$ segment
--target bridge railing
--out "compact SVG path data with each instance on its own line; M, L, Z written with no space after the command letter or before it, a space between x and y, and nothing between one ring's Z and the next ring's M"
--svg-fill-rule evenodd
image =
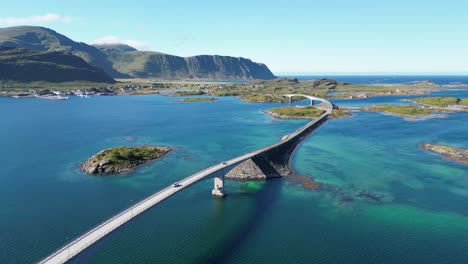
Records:
M172 186L168 186L161 190L151 195L127 209L115 215L104 222L94 227L84 234L70 242L39 262L40 263L47 263L56 258L62 263L68 260L104 236L108 234L137 215L145 211L150 207L163 200L187 186L182 185L180 189L173 189L173 192L167 194L161 197L157 197L173 188ZM292 139L304 131L330 114L333 106L329 102L324 100L324 101L330 108L322 115L318 118L313 120L294 132L288 135L286 139L253 152L249 152L227 161L228 164L216 164L191 175L183 179L181 182L189 181L193 178L201 177L191 183L194 183L211 174L200 177L208 171L219 167L221 167L213 172L215 172L226 167L231 166L284 143ZM151 203L147 203L156 197L158 201ZM105 231L98 233L97 230L108 228ZM73 249L74 247L81 248L75 251ZM118 222L118 224L113 224L114 222Z

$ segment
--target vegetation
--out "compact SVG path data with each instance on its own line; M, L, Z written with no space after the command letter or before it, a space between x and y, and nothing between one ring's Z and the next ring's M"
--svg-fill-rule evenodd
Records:
M141 78L156 78L181 80L186 79L202 79L227 80L273 79L274 76L266 65L253 62L249 59L212 55L207 55L188 57L182 57L150 51L124 51L117 49L99 48L112 63L115 69L121 73L132 77Z
M284 106L282 107L281 107L270 109L266 111L265 112L275 117L282 118L317 118L326 112L324 110L309 106L301 107Z
M39 51L52 51L64 53L70 53L81 58L91 65L101 68L110 76L116 78L127 76L117 72L113 69L112 64L100 50L92 46L80 42L76 42L50 29L42 27L26 26L19 26L15 27L0 28L0 46L16 47Z
M264 103L283 102L288 102L288 98L282 96L267 94L260 94L254 93L252 94L245 94L240 96L243 100L247 102L260 103Z
M352 114L348 112L341 109L333 109L332 113L327 117L331 118L336 119L347 117L353 116L352 115Z
M417 98L410 100L422 104L434 106L445 107L449 105L455 105L460 103L460 99L455 97L425 97L421 98Z
M27 82L41 81L52 82L60 82L83 81L102 83L113 83L116 82L102 70L90 65L80 58L70 54L65 54L58 52L41 52L20 48L4 47L0 47L0 80Z
M404 95L417 94L423 94L435 89L435 84L426 82L417 83L410 85L363 85L340 82L330 79L323 79L303 81L293 78L279 78L271 80L258 80L247 83L233 83L207 88L207 93L218 96L238 96L248 102L286 102L287 98L283 97L284 94L302 94L326 98L347 98L366 97L374 95L395 95L400 94ZM298 101L298 98L293 99Z
M211 97L188 97L190 98L185 98L181 100L177 101L180 102L201 102L214 101L218 99Z
M323 110L312 106L298 107L288 106L279 107L267 110L265 112L275 117L280 118L290 118L294 119L295 118L299 119L310 118L317 118L326 112ZM333 109L332 113L328 117L337 119L351 116L351 113L338 109Z
M462 98L464 99L460 99L459 104L462 105L468 106L468 98Z
M375 111L379 111L393 114L409 116L420 115L428 115L432 113L433 112L429 109L424 108L416 106L406 105L376 105L368 107L368 110Z
M81 165L81 170L91 174L99 174L106 173L104 174L126 172L136 167L162 157L171 151L171 148L152 146L145 146L127 147L120 146L112 148L106 149L94 155Z
M129 46L120 44L91 46L84 43L74 41L48 28L27 26L0 28L0 46L20 47L40 51L54 51L76 55L92 65L100 68L114 78L150 78L173 79L200 79L233 80L270 79L275 78L266 65L254 62L248 59L225 56L214 56L208 55L188 57L181 57L157 52L139 51Z
M180 91L170 94L167 95L170 96L175 97L186 96L190 96L201 95L205 95L205 92L204 92L200 90L196 90L194 91Z

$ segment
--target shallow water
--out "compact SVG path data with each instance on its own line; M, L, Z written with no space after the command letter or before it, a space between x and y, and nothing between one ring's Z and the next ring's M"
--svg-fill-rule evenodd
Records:
M420 142L434 142L468 148L468 113L451 114L447 117L414 122L408 122L399 117L357 111L354 117L328 121L300 145L293 158L293 165L298 174L312 177L323 185L319 191L306 189L285 179L251 183L227 182L228 197L223 200L211 198L212 179L204 180L151 209L74 259L76 263L309 263L468 263L468 167L441 158L418 148ZM248 104L234 98L222 98L218 101L205 103L176 103L176 98L152 95L146 96L93 97L89 99L73 98L67 102L32 99L18 99L0 98L0 109L3 113L0 139L0 263L26 263L36 261L110 216L167 185L215 163L276 142L284 135L300 127L306 120L275 120L259 111L281 104ZM122 176L98 177L82 174L77 169L80 162L101 149L117 145L135 145L154 144L179 147L177 151L159 161ZM400 103L400 97L376 97L363 100L335 100L339 104L358 105L380 103ZM453 91L459 97L468 97L467 91Z

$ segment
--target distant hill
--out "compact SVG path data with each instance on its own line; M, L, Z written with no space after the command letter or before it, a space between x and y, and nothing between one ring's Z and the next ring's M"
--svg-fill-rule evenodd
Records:
M90 64L103 69L106 73L115 78L127 78L132 77L170 79L206 79L229 80L271 79L275 78L266 65L253 62L248 59L223 56L212 56L208 55L189 57L185 58L156 52L144 51L138 51L134 48L123 44L109 44L92 46L84 43L74 41L48 28L27 26L0 28L0 46L6 46L30 49L38 51L54 51L73 54L80 57Z
M101 68L113 77L128 77L117 72L113 69L112 64L107 59L105 55L99 49L84 43L74 41L65 36L58 33L50 29L42 27L26 26L18 26L16 27L0 28L0 46L16 47L40 51L55 51L65 53L70 53L79 57L80 57L91 65Z
M65 54L61 52L41 51L35 51L21 48L5 47L0 47L0 80L7 80L23 82L41 81L52 82L87 81L92 82L111 83L115 82L112 78L107 75L102 69L91 66L81 58L71 54Z
M266 65L253 62L248 59L225 56L209 55L205 55L189 57L182 57L155 52L147 51L140 51L104 46L97 46L105 53L107 57L114 65L114 69L121 73L134 77L143 78L183 79L207 79L230 80L274 79L275 77L271 72Z
M137 51L137 49L125 44L95 44L93 46L101 50L106 51L117 51L124 52L133 51Z

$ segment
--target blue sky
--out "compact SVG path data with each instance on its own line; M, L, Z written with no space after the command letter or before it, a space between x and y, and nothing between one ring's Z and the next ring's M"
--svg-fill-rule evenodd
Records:
M10 1L0 9L0 28L22 24L47 26L75 40L88 43L95 42L128 42L139 48L183 56L203 54L215 54L247 57L255 61L266 63L273 72L370 72L405 73L414 72L447 73L468 73L468 0L425 1L413 0L372 1L364 0L255 1L251 0L224 1L220 0L186 1L177 0L165 1L154 0L150 1L88 1L43 0L39 1Z

